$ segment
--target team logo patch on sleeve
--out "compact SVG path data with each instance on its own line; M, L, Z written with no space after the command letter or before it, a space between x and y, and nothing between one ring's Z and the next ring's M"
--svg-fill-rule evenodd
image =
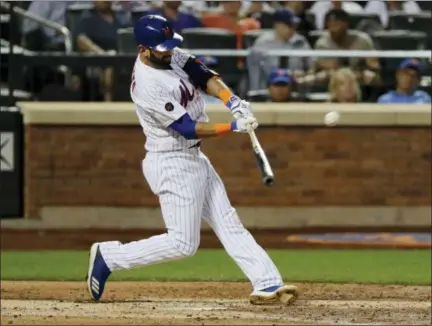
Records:
M165 107L166 111L170 112L174 110L174 105L170 102L169 102L165 104Z

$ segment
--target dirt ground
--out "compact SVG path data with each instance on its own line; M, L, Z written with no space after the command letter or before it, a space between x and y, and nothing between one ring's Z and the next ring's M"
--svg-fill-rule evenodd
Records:
M297 284L301 292L300 298L293 306L285 307L278 305L263 307L249 305L247 298L252 289L248 283L211 283L190 282L186 283L162 282L109 282L102 301L98 303L90 302L85 282L21 282L1 281L1 325L156 325L342 325L431 325L431 288L427 286L421 287L361 285ZM93 242L115 239L125 242L160 233L160 230L149 231L145 234L140 230L87 230L10 230L0 229L1 250L88 249ZM283 240L287 235L298 233L294 231L279 230L270 232L252 232L260 244L267 248L282 248L299 247L288 245ZM201 248L219 248L220 244L214 235L203 232Z
M314 325L431 325L431 290L429 286L420 287L364 285L301 284L297 284L301 292L300 298L293 306L287 307L276 305L263 307L250 305L247 299L251 289L248 283L213 283L205 282L185 283L163 282L114 282L108 283L103 299L100 303L90 302L84 282L22 282L2 281L1 286L1 325L74 325L78 324L97 325L129 324L134 325Z

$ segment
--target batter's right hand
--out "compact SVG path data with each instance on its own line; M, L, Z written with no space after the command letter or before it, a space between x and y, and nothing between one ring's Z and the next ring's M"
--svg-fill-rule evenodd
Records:
M235 119L237 119L242 116L244 117L247 116L251 116L252 114L250 103L242 99L235 95L234 94L226 104L227 107L229 108Z
M236 132L246 133L255 130L258 126L259 125L256 118L250 115L245 117L241 117L232 123L235 124L233 130Z

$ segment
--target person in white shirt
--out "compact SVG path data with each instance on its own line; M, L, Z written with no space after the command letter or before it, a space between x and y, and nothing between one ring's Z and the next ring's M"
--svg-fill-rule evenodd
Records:
M364 9L365 12L370 13L378 14L380 18L382 25L386 28L388 27L389 19L389 13L396 11L401 11L405 13L419 13L422 11L419 5L414 1L395 1L373 0L369 0Z
M345 0L343 1L316 1L309 11L315 15L315 24L317 29L321 30L325 30L325 17L328 11L335 8L342 9L348 13L358 13L364 11L363 7L359 4L353 1L349 0Z

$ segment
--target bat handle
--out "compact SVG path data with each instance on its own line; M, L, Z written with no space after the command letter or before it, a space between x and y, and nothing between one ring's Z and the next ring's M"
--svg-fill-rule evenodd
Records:
M255 130L252 130L248 131L253 146L257 146L259 143L258 139L254 131Z

